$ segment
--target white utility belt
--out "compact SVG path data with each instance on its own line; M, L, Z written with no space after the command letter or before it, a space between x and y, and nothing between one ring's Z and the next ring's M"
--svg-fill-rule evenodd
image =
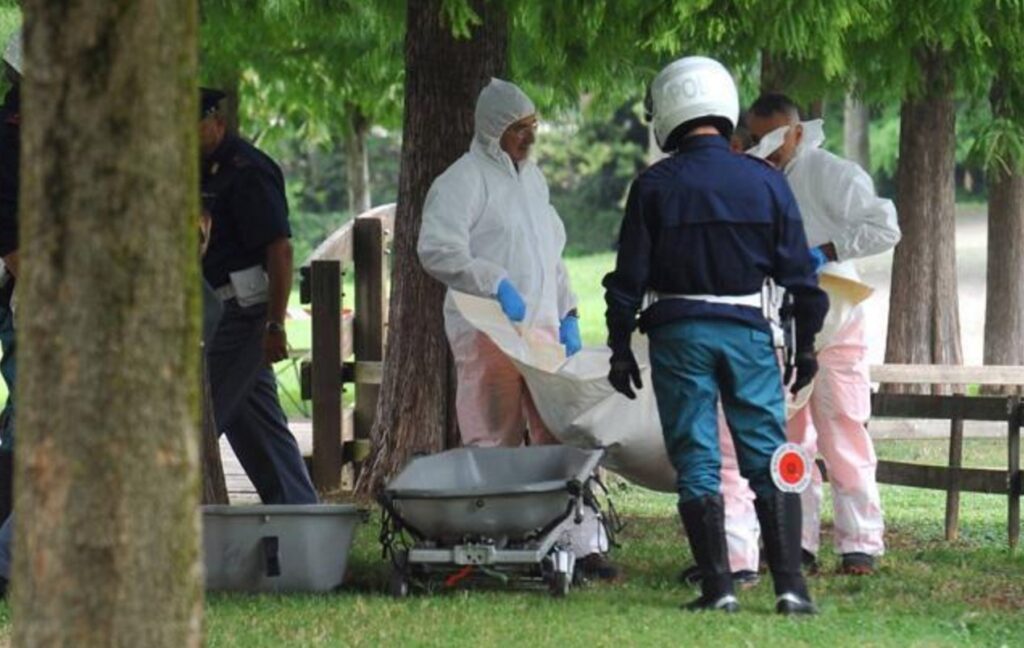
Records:
M655 293L655 301L662 301L672 299L684 299L694 301L699 301L708 303L741 306L746 306L761 309L763 305L763 301L762 292L745 295L729 295L685 294Z
M229 283L214 288L214 293L223 303L235 298L240 306L245 307L266 303L269 298L269 280L266 272L260 264L238 271L229 273Z

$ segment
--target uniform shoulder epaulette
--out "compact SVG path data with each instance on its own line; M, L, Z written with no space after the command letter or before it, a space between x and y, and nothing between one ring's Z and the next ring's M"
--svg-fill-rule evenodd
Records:
M233 156L231 162L232 166L236 168L245 168L253 165L253 161L246 156L241 154L236 154L238 155Z

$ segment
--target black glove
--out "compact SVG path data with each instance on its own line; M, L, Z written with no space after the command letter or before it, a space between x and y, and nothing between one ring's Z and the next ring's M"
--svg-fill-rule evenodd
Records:
M614 389L632 400L637 398L633 388L642 389L642 384L639 366L631 350L614 353L611 359L611 368L607 378Z
M790 390L791 394L795 395L802 389L811 383L818 370L818 365L815 352L812 350L807 351L798 351L791 366L787 366L784 376L784 384L789 384L792 379L793 381ZM795 380L793 380L793 376L795 371Z

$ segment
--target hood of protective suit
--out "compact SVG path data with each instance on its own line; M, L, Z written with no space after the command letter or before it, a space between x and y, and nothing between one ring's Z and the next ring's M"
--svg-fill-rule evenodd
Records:
M803 129L803 136L790 163L791 164L806 151L818 148L824 143L825 137L822 118L800 122ZM760 158L764 160L782 146L786 135L791 125L787 125L776 129L765 135L757 145L747 150L747 154Z
M501 161L507 154L500 148L500 140L506 129L517 121L536 113L535 105L517 85L497 78L492 78L489 84L483 88L478 97L474 115L475 140L491 158Z

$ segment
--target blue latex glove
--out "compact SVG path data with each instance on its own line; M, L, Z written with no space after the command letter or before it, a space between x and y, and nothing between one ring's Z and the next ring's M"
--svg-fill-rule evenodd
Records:
M820 247L814 247L809 250L814 263L814 273L819 273L823 266L830 261Z
M522 298L516 289L508 279L504 279L498 284L497 297L503 311L512 322L520 322L524 319L526 312L526 305Z
M562 319L560 323L559 340L565 347L567 356L571 356L578 352L582 347L580 335L578 317L573 315L569 315Z

